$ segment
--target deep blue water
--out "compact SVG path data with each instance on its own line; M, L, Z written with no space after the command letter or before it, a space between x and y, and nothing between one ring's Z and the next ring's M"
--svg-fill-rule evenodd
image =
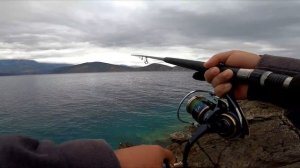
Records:
M192 79L192 72L134 72L126 73L121 73L99 73L77 74L43 75L16 76L0 77L0 134L18 134L27 135L39 139L49 139L59 143L69 140L87 138L105 139L109 143L116 148L120 142L129 142L137 144L146 143L152 143L156 140L165 138L168 134L183 126L176 118L176 110L179 102L185 94L192 90L210 88L205 82L196 81Z

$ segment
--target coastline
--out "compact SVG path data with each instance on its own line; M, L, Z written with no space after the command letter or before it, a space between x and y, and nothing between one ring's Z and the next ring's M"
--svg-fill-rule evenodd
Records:
M286 113L284 109L265 103L253 101L240 101L239 103L245 114L249 124L250 130L250 135L244 139L227 140L215 134L208 134L204 136L198 141L201 147L201 148L194 144L189 156L189 166L198 168L205 167L268 167L300 167L300 130L292 124L286 116ZM186 141L191 134L193 129L186 127L176 133L180 135L186 134L186 136L180 140L169 137L164 140L157 140L156 144L166 147L174 153L178 161L181 161L184 147Z

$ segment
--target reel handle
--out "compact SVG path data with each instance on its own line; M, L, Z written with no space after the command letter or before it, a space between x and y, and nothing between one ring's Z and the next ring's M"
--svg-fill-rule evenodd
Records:
M205 125L207 124L203 125L200 125L196 131L192 136L187 142L185 146L184 152L183 155L182 164L183 162L183 168L188 168L188 161L187 163L189 153L191 148L195 142L205 134L209 129L209 125Z

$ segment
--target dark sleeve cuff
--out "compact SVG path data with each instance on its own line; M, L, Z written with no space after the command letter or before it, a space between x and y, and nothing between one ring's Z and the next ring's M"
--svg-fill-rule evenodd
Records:
M256 68L264 70L272 71L273 72L283 74L290 76L295 76L295 75L300 73L300 61L299 59L283 57L267 55L266 54L264 55L260 55L261 57L261 59Z
M119 168L120 166L118 160L111 147L103 140L74 140L76 141L72 141L64 143L58 146L60 152L70 167L75 168L101 168Z
M33 168L31 167L38 168L120 168L120 166L117 158L110 146L103 140L78 140L66 142L62 144L57 145L50 141L40 141L26 137L22 136L0 136L0 167L15 168Z

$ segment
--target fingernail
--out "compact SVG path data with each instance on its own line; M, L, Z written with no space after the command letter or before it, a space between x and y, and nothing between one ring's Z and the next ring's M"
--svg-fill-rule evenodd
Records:
M212 67L211 70L212 73L219 73L219 68L215 67Z

